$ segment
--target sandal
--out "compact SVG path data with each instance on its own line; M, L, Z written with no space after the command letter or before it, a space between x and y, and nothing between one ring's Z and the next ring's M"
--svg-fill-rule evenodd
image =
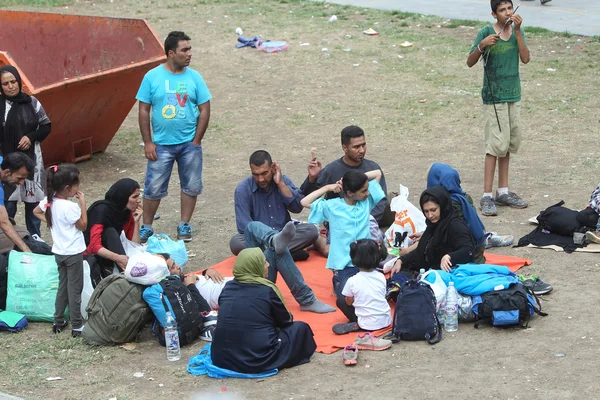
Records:
M335 334L340 335L358 331L360 330L360 328L356 322L351 322L347 323L337 324L332 327L332 330Z
M351 365L356 365L357 363L358 353L358 349L356 346L352 345L348 345L343 349L342 353L342 357L344 365L350 366Z

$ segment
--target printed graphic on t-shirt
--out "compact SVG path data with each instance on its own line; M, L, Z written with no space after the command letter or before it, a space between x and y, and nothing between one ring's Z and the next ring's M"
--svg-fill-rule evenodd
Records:
M167 120L177 118L182 119L186 119L186 111L185 107L189 96L187 93L188 85L184 82L174 82L170 80L165 80L164 85L165 83L166 103L162 110L162 116Z

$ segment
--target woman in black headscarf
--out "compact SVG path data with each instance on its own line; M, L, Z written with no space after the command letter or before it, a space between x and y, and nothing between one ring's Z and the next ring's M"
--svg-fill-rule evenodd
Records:
M129 178L123 178L112 185L105 195L105 200L96 201L87 209L88 219L88 227L84 233L88 255L95 255L97 260L101 267L103 277L111 274L115 265L122 271L125 269L128 260L119 236L123 231L126 237L133 242L140 243L140 219L142 211L139 183Z
M45 197L44 192L45 183L43 162L40 144L51 132L51 123L41 104L36 98L25 93L22 89L22 79L16 68L10 65L0 67L0 150L3 156L18 151L27 154L35 163L35 169L30 174L24 185L11 188L6 185L5 190L5 205L9 217L14 218L17 210L17 203L22 200L25 204L25 212L26 226L30 234L40 235L40 220L34 216L33 211L40 201Z
M420 206L426 218L427 227L419 241L416 250L398 258L391 271L392 275L400 271L412 274L422 268L427 269L442 269L449 272L455 265L473 262L475 243L474 239L469 228L453 206L451 198L446 189L441 186L433 186L423 192L420 198Z

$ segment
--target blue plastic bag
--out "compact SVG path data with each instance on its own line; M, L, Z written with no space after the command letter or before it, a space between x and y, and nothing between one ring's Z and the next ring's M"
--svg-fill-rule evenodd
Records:
M176 241L172 240L167 234L154 234L148 239L146 251L152 254L168 253L175 262L182 268L188 260L187 250L186 249L185 244L182 240Z

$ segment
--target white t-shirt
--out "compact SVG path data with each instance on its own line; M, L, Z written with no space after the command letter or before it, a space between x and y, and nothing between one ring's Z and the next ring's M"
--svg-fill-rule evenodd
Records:
M52 224L51 233L53 241L52 253L59 255L73 255L82 253L86 248L83 233L75 227L75 222L81 218L81 210L78 204L68 200L60 199L55 197L51 203L52 217ZM39 204L40 209L45 213L47 205L47 198L44 198Z
M218 310L219 305L218 302L219 297L224 287L227 282L232 280L234 278L232 277L223 278L225 279L222 283L218 283L204 276L200 275L196 282L196 286L201 295L207 302L211 308L211 310Z
M377 271L369 271L371 272L360 271L359 273L349 278L342 291L342 295L349 297L354 297L353 305L357 316L358 324L362 329L369 330L377 330L389 326L392 322L391 314L389 305L386 299L386 281L384 275Z

